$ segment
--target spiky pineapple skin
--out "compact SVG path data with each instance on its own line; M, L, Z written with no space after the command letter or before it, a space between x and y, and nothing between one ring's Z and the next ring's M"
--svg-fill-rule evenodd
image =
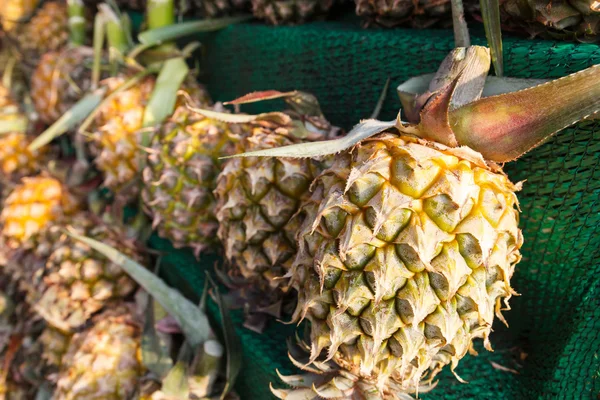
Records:
M17 249L48 247L47 242L42 246L41 240L45 232L53 226L62 222L69 216L75 213L79 209L78 199L57 179L45 176L23 178L20 184L13 189L6 197L0 215L0 235L8 248Z
M374 22L382 26L391 27L399 25L404 25L422 29L438 24L450 26L452 21L451 14L451 2L448 0L421 0L417 1L407 0L355 0L357 15L364 17L370 22Z
M300 24L312 19L324 17L335 3L335 0L252 0L252 11L255 17L266 21L274 25L296 24Z
M514 292L509 283L519 259L522 237L518 225L518 205L515 192L520 186L512 184L499 168L492 170L476 155L406 136L399 137L389 134L366 140L351 151L338 156L334 165L316 178L312 198L304 204L300 214L304 221L298 233L299 249L289 275L299 297L293 320L310 320L311 360L323 355L354 375L384 391L391 381L408 393L415 391L421 381L429 381L447 364L454 368L470 348L475 338L483 338L486 349L491 349L489 338L495 313L501 320L502 299L508 309L508 300Z
M143 174L144 184L142 196L146 210L153 217L153 225L161 237L170 239L176 248L191 247L197 256L206 248L217 243L216 233L218 225L215 213L216 200L213 193L220 167L224 162L218 158L234 154L235 148L234 143L240 140L242 134L239 126L222 122L191 113L184 107L180 107L166 124L161 126L153 138L152 148L148 157L148 162Z
M4 31L10 32L16 28L20 23L24 23L27 18L34 12L39 2L38 0L4 0L0 2L0 22Z
M99 112L96 118L91 147L96 154L95 163L99 170L104 173L104 185L125 198L135 197L139 192L139 185L134 185L134 180L139 171L140 161L144 154L140 148L145 107L150 99L156 81L154 77L149 76L129 89L121 91L100 107ZM185 81L181 88L200 104L210 104L210 99L205 89L190 78ZM114 91L129 80L130 76L124 74L104 81L109 93Z
M28 293L27 300L50 325L65 332L70 332L81 327L96 313L112 302L121 300L132 294L137 286L121 267L87 245L62 232L62 227L56 227L46 236L51 236L54 244L48 258L42 258L42 264L39 269L34 269L22 284ZM131 241L126 239L122 233L109 227L89 213L79 213L68 220L68 228L74 232L101 242L138 261L143 262L142 255Z
M52 1L43 3L33 16L27 23L20 26L16 33L16 37L20 51L23 54L27 57L25 63L30 63L32 59L38 59L42 54L60 49L67 44L69 37L69 32L67 8L64 3L57 1Z
M323 166L323 160L246 157L228 159L218 177L215 193L217 200L216 216L219 222L218 236L223 245L230 268L226 271L232 285L246 290L245 296L250 311L268 307L290 300L288 284L280 278L290 269L296 250L295 233L299 227L297 219L293 218L303 201L310 197L309 187ZM286 116L287 120L276 123L265 121L250 128L250 133L239 143L237 153L266 149L302 142L294 133L294 123L299 120ZM337 129L322 118L312 118L313 125L323 129L316 134L315 140L323 139ZM279 311L271 310L277 316Z
M504 29L525 33L533 37L540 37L548 39L573 40L584 42L600 42L600 5L593 0L575 1L559 1L537 0L532 1L514 0L505 0L500 2L501 19ZM475 10L476 15L480 17L478 3L472 2L469 6Z
M63 358L63 363L58 376L57 386L54 396L55 400L87 400L92 399L123 400L132 398L138 387L138 381L143 373L143 369L141 361L141 330L130 309L125 305L121 305L100 315L96 318L92 327L81 333L76 334L71 341L67 353Z
M91 66L93 58L93 49L80 46L73 48L67 48L62 50L45 53L42 57L31 77L31 97L40 119L47 124L52 124L73 106L89 89L91 85Z

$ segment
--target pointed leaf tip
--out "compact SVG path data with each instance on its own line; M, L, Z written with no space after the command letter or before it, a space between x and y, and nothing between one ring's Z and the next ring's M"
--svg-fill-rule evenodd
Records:
M520 91L482 99L451 111L449 116L452 129L460 145L466 145L479 152L487 159L497 162L506 162L514 160L542 143L557 132L600 111L600 65L595 65L577 73L531 88Z
M292 96L296 94L296 91L286 92L282 92L275 90L267 90L265 91L260 91L252 92L228 102L224 102L223 104L228 105L236 105L245 104L263 101L275 99Z

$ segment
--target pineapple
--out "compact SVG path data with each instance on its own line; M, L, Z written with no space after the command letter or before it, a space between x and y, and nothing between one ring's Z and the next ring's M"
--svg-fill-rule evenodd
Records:
M54 396L55 400L86 399L123 400L132 398L138 389L139 381L144 371L141 361L141 329L134 317L131 308L126 304L122 304L97 316L93 322L93 326L84 332L75 334L70 343L58 376L57 387Z
M49 256L42 259L39 268L28 268L31 272L21 279L22 286L28 293L27 299L41 316L52 326L65 332L69 332L84 325L93 314L105 307L109 302L125 298L134 292L136 285L122 269L122 268L88 246L75 240L63 233L61 227L56 227L47 235L52 237L54 244ZM143 259L134 244L125 239L122 234L112 229L89 213L79 213L70 219L69 228L80 234L102 242L117 249L122 253L139 261ZM29 265L35 265L35 261L30 261Z
M92 135L92 148L96 155L95 162L97 167L104 175L104 185L120 195L130 199L138 194L138 189L134 181L139 171L140 161L143 153L140 148L141 132L145 108L152 92L156 81L154 77L150 76L145 78L141 82L111 98L101 106L95 121L95 127ZM210 101L204 88L190 78L181 87L193 98L204 104L208 104ZM116 90L129 79L126 74L107 79L105 83L110 92Z
M187 0L190 4L186 6L188 7L194 15L204 18L213 18L227 16L250 8L250 0Z
M309 186L319 172L323 162L294 159L235 158L225 162L218 177L215 193L217 200L216 215L219 222L218 236L222 243L231 268L227 271L232 284L248 291L246 300L253 311L268 310L276 315L280 312L278 305L288 290L284 280L280 279L291 266L296 249L294 235L298 228L298 220L293 218L302 202L309 196ZM237 152L277 147L305 141L315 141L338 135L339 129L332 126L321 116L299 115L291 111L289 115L280 113L278 118L267 117L257 119L252 125L250 134L237 145ZM260 331L261 327L247 326Z
M179 107L167 123L162 125L154 136L146 167L143 174L144 186L142 195L147 212L152 216L154 229L158 228L159 235L172 241L175 247L192 247L197 257L202 250L216 242L217 221L214 210L216 201L213 192L216 186L216 179L222 162L219 157L230 155L234 152L234 143L240 139L241 134L239 126L192 114L186 107Z
M320 157L336 153L335 161L312 182L312 197L303 203L297 217L302 222L296 236L298 250L286 277L299 296L292 322L310 321L307 359L290 352L295 364L307 371L307 375L282 378L295 389L273 391L281 399L403 399L429 385L446 364L454 372L460 360L472 349L474 339L483 338L484 348L491 350L490 334L495 317L506 323L501 312L509 309L509 298L516 294L510 283L524 242L520 231L517 192L522 185L511 182L498 164L514 160L539 145L558 130L600 111L600 65L530 89L479 99L485 80L473 81L472 76L485 76L491 63L488 49L474 46L454 49L433 80L421 109L405 101L418 116L409 123L368 120L361 123L342 140L322 143L321 147L305 145L247 153L244 157ZM455 68L462 71L448 78L447 71ZM450 109L457 101L462 105Z
M266 21L274 25L289 24L300 24L312 19L324 16L333 6L336 0L252 0L252 11L255 17Z
M452 22L451 11L451 4L450 0L421 0L417 1L405 0L355 0L356 4L356 11L357 15L364 17L368 20L387 27L391 27L399 25L408 25L414 28L427 28L439 23L445 26L450 26Z
M312 197L303 207L304 222L299 231L299 250L290 274L299 298L294 320L308 319L311 323L311 358L316 359L326 348L327 358L376 387L383 388L390 378L400 384L404 392L415 392L422 380L431 380L445 364L452 364L452 370L470 348L473 339L483 337L486 349L491 350L489 336L495 313L501 320L501 301L506 302L515 293L510 282L523 240L519 229L516 192L520 186L511 183L499 168L491 168L455 150L409 136L388 134L364 141L356 148L337 157L335 164L316 179Z
M21 23L25 23L27 18L28 18L33 14L37 7L39 2L38 0L2 0L0 3L0 21L2 29L7 32L11 32Z
M567 0L563 1L535 0L530 1L524 0L502 0L500 4L501 19L504 29L512 31L523 32L533 37L537 36L548 39L561 39L576 40L584 42L598 42L600 38L600 3L592 0L576 1ZM467 6L473 11L476 17L480 19L479 2L468 2Z
M50 325L46 326L37 340L42 347L42 360L49 366L57 368L61 366L63 358L67 351L71 339L73 335L72 333L60 330Z
M6 133L0 133L0 174L1 172L0 181L12 181L21 177L36 173L40 168L40 157L43 151L30 151L28 147L31 141L27 134L20 132L8 132ZM0 123L5 122L9 123L17 121L19 119L25 120L25 116L20 112L18 104L14 101L8 89L0 84Z
M54 225L64 221L66 217L75 213L79 207L78 201L59 180L46 176L24 177L20 184L10 192L4 202L0 215L0 241L4 241L6 246L13 249L24 248L48 248L49 244L43 240L43 234Z
M42 57L31 77L31 96L36 110L41 120L48 124L52 124L66 112L90 89L91 81L91 66L93 58L93 49L81 46L45 53Z
M35 61L44 53L57 50L61 48L67 44L69 37L69 32L67 8L65 4L61 2L56 1L54 2L44 2L27 24L23 24L16 30L15 35L20 52L26 57L24 62L29 63L32 57Z

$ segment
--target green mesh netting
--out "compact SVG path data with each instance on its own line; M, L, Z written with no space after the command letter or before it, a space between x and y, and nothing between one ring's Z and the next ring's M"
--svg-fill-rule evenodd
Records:
M511 329L496 323L491 338L495 351L491 354L478 345L479 356L466 356L455 371L470 384L460 384L448 370L441 374L438 387L421 398L430 399L596 399L600 392L600 122L585 122L561 133L549 142L519 160L506 166L506 171L513 181L528 180L519 194L522 211L521 226L524 232L523 260L517 267L512 284L522 296L511 299L512 310L505 313ZM394 119L399 103L394 91L396 85L414 75L433 72L452 46L452 32L447 30L416 31L410 30L362 30L358 23L329 23L277 28L251 24L240 25L203 37L205 56L203 79L216 100L229 100L254 90L275 89L301 89L317 94L324 111L331 121L347 129L370 114L387 77L392 77L392 84L380 119ZM259 335L241 328L241 314L233 313L244 350L244 369L236 387L242 398L255 400L270 399L269 382L279 383L274 369L286 373L297 372L287 359L285 339L294 333L294 327L272 323L265 334ZM509 38L505 39L506 75L527 78L555 78L600 63L600 47ZM204 268L211 268L215 260L206 256L198 263L189 251L175 251L164 240L152 239L152 245L167 252L164 267L173 283L188 292L198 292L203 288ZM277 104L262 104L243 109L249 112L264 111ZM485 44L480 34L473 42Z

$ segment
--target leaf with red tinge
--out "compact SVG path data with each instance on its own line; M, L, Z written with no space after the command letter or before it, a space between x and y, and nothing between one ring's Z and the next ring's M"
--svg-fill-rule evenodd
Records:
M538 146L557 132L593 114L600 112L600 65L596 65L579 72L532 88L478 100L450 112L449 117L453 131L460 145L465 145L479 152L488 160L499 162L506 162L514 160L530 150Z
M274 90L268 90L264 91L258 91L250 93L238 98L228 102L222 103L226 105L232 104L231 105L245 104L287 97L293 96L297 93L296 91L288 92L282 92Z

